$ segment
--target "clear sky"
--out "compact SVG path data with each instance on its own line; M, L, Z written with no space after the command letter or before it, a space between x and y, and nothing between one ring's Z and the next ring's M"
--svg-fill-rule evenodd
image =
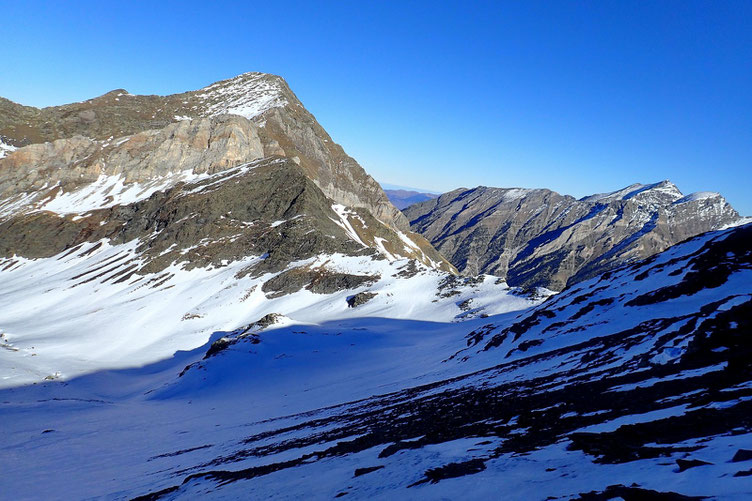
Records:
M468 2L304 1L44 2L0 0L1 24L0 95L27 105L44 106L82 100L122 87L133 93L165 94L192 89L251 70L281 74L329 133L379 181L443 191L461 186L544 187L577 196L617 189L632 183L670 179L684 191L720 191L744 215L752 215L752 1L520 1Z

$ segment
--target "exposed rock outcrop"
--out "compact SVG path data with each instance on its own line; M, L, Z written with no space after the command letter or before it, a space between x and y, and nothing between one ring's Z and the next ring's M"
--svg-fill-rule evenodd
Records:
M103 195L113 196L124 191L137 193L151 185L162 184L179 179L181 175L186 179L203 174L212 174L264 157L257 126L244 117L233 115L222 116L173 123L161 130L149 130L116 140L101 141L79 136L24 147L0 161L0 198L5 199L21 194L30 194L32 198L27 198L27 204L37 199L51 198L60 193L68 193L108 177L116 179L111 190ZM71 211L83 208L79 205L71 207ZM103 199L101 205L106 205L109 200Z
M377 293L365 291L366 292L361 292L347 298L348 307L353 308L357 307L364 304L368 302L378 295Z
M442 267L443 259L428 244L424 250L408 239L414 248L407 244L396 231L382 224L365 211L361 213L336 212L337 206L323 194L297 163L285 158L271 158L219 173L201 180L179 184L164 191L157 191L144 200L89 211L85 214L62 215L48 211L21 213L0 222L0 256L9 257L15 255L33 258L50 257L86 242L96 242L106 238L113 243L139 242L139 263L129 274L160 272L175 262L185 262L188 268L218 266L250 256L265 256L248 271L256 274L281 271L293 262L321 254L362 255L383 258L376 244L389 245L390 256L412 257L426 264ZM327 292L332 287L321 285ZM447 262L445 270L452 271Z

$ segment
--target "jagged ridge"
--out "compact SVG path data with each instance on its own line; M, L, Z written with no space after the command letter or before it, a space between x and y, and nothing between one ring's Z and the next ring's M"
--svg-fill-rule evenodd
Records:
M619 191L576 199L547 190L508 189L483 187L455 190L436 199L413 205L404 210L413 230L423 235L461 271L468 274L487 273L506 278L510 284L522 286L543 286L555 290L599 274L622 264L645 258L687 238L739 220L739 215L720 195L708 193L685 196L668 180L650 185L633 185Z

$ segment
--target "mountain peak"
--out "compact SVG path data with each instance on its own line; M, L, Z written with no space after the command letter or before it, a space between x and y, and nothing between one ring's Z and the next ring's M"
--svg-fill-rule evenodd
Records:
M275 75L256 72L248 72L226 80L216 82L195 92L195 96L200 102L206 116L212 116L224 114L234 114L242 116L248 119L253 119L268 110L277 107L282 107L289 103L287 85L283 78Z
M108 92L102 96L100 97L118 97L122 95L127 95L130 93L126 90L121 88L119 89L115 89L111 91Z
M277 87L281 88L286 85L284 78L278 75L267 73L252 71L250 72L246 72L227 79L219 80L208 85L197 91L198 92L221 88L225 88L229 86L252 86L260 82L266 82Z
M620 200L628 200L647 193L653 194L657 194L664 198L674 201L683 197L682 192L670 180L664 180L656 183L648 184L635 183L616 191L590 195L582 198L579 201L595 203L608 203Z
M699 192L695 192L685 196L675 202L676 204L681 203L693 201L697 201L711 199L724 199L720 193L709 191L701 191Z

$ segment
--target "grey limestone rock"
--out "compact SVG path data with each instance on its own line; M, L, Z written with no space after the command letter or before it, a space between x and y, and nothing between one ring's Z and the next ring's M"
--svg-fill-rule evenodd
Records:
M413 230L423 235L465 275L485 273L505 278L510 285L528 287L542 286L559 291L568 284L580 281L627 263L646 258L692 236L721 227L739 219L739 215L718 193L699 193L685 196L670 182L664 181L650 185L633 185L616 192L589 196L579 200L544 189L508 189L483 187L455 190L435 199L412 205L404 210Z

